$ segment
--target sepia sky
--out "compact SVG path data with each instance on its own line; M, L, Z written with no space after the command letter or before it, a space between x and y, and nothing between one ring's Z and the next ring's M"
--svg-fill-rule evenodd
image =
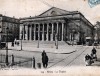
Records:
M38 15L47 10L53 6L59 8L69 11L79 11L93 24L95 24L96 21L100 21L100 4L95 6L96 7L93 7L91 8L88 3L88 0L0 0L0 13L4 15L12 17L15 16L16 18L20 18L25 17L34 16Z

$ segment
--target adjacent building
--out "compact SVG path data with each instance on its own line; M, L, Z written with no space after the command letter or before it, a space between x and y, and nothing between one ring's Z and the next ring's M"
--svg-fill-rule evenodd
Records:
M0 41L14 41L15 37L17 39L19 39L19 31L20 25L19 27L20 23L20 20L13 17L4 16L0 14Z
M95 27L94 25L95 30L94 35L95 35L94 40L95 38L95 43L100 43L100 22L98 21L97 20Z
M30 17L32 16L25 18L21 18L20 21L20 33L19 35L20 39L27 40L32 40L37 41L35 40L46 41L56 41L54 40L63 41L67 41L65 42L72 41L76 41L78 43L84 43L87 41L85 40L89 38L93 39L94 38L93 33L94 28L92 24L86 19L83 14L77 11L67 11L59 8L53 7L51 8L39 15L34 17Z

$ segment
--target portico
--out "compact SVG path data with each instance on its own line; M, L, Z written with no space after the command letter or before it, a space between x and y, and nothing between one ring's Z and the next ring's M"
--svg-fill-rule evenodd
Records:
M64 28L65 30L64 25L65 25L64 21L60 22L59 21L55 22L50 21L52 22L50 23L51 22L45 23L46 22L37 23L33 23L25 24L21 26L19 26L23 28L23 32L22 30L23 33L19 35L23 35L22 39L25 40L34 40L34 41L38 40L39 37L39 40L44 41L54 41L55 39L55 37L56 33L59 37L58 38L59 41L63 41L64 39Z

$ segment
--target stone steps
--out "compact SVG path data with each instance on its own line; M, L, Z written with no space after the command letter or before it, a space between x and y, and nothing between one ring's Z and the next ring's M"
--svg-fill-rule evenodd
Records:
M55 44L55 41L39 41L40 44ZM31 43L34 44L32 43L36 44L39 42L37 41L21 41L24 43L29 44ZM66 44L68 44L63 41L58 41L58 44L62 45Z
M56 46L55 45L55 41L39 41L39 46L45 48L55 48ZM38 43L38 41L25 41L27 40L23 41L22 40L23 44L22 42L23 46L30 47L37 47ZM65 42L63 41L62 41L58 41L58 44L59 48L67 48L65 47L69 45Z

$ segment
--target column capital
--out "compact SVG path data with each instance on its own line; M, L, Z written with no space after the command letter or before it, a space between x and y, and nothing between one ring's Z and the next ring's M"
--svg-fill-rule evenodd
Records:
M49 25L49 23L45 23L48 25Z
M40 23L35 23L35 25L40 25Z

